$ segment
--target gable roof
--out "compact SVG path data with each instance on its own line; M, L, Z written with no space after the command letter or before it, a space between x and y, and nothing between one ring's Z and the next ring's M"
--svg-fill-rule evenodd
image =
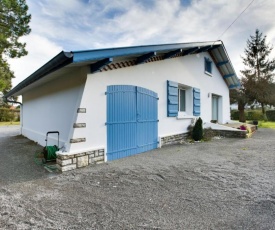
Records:
M158 56L158 60L166 59L179 56L182 56L204 52L209 52L214 62L229 88L229 89L238 88L240 87L240 83L222 41L214 41L212 42L205 42L183 43L169 44L153 45L126 47L100 49L79 51L61 52L48 62L8 92L4 97L7 98L11 96L16 96L20 95L23 89L33 84L43 78L47 78L50 74L67 66L81 66L90 65L91 74L92 73L99 71L111 62L115 62L121 58L134 60L134 64L138 64L145 63L153 60L151 59Z

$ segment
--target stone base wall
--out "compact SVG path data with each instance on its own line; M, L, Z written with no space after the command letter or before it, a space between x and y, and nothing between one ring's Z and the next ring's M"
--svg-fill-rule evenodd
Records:
M253 134L258 128L258 126L256 125L251 125L250 128Z
M181 133L183 134L178 134L169 136L161 137L161 146L176 144L178 144L182 142L187 140L189 136L189 133ZM237 131L229 130L216 130L212 129L213 132L215 136L219 136L231 138L245 138L247 137L247 133L246 131L236 130Z
M231 138L246 138L247 136L247 131L235 130L237 131L229 130L211 130L213 131L215 136L219 136Z
M89 151L75 154L69 155L65 155L57 154L57 160L56 158L57 168L62 172L67 171L87 166L91 164L96 164L105 162L104 161L104 149L99 149L97 150Z
M178 134L169 136L161 137L161 146L169 145L174 144L178 144L187 139L189 135L189 133L181 133L183 134Z

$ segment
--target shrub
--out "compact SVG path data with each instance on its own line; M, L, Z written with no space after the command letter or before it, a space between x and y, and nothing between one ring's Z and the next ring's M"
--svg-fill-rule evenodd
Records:
M231 110L231 119L234 120L239 120L239 111L237 110Z
M192 132L192 138L196 141L198 141L202 139L203 137L203 129L202 124L202 120L199 116L199 118L196 122Z
M19 119L20 121L20 111L18 110L13 110L6 108L0 108L0 122L6 122L15 121Z
M249 120L262 120L263 118L262 112L259 110L254 110L252 111L248 111L247 114L246 119Z
M263 118L262 111L260 110L251 110L249 111L245 111L245 116L246 120L263 120ZM239 120L239 111L237 110L231 110L231 119L234 120Z
M275 121L275 110L270 110L266 111L266 114L268 121Z

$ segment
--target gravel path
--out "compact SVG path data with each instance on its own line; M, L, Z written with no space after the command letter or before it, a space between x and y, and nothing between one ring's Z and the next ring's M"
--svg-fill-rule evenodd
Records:
M0 126L0 138L6 137L19 135L20 131L20 126L18 125L13 125L9 126Z
M251 139L231 139L227 138L204 143L186 144L171 146L115 161L60 174L56 174L45 172L44 168L29 162L34 168L33 174L38 174L34 178L26 174L24 179L16 180L14 177L0 181L0 229L275 229L275 147L274 142L275 130L269 129L259 129ZM41 148L21 137L1 137L1 158L10 153L14 149L20 148L23 155ZM20 141L2 150L4 142L10 142L16 138ZM12 167L13 162L5 162ZM23 169L26 165L20 164Z
M18 126L0 126L0 186L9 184L13 183L17 183L27 181L44 178L48 178L51 174L41 166L34 163L34 158L37 151L41 153L42 147L27 139L19 135L20 127ZM1 221L1 215L0 218Z

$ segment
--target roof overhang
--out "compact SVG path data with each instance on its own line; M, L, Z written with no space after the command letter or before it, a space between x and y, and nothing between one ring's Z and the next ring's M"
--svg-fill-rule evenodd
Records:
M56 72L67 66L81 66L90 65L91 74L97 72L106 65L113 61L121 58L135 60L135 64L140 64L144 63L154 56L161 56L165 59L171 58L177 55L183 56L193 54L204 52L209 52L213 60L228 86L231 89L240 87L240 83L222 41L216 41L212 42L204 42L184 43L168 44L127 47L100 49L81 51L61 52L56 56L27 78L21 82L4 96L6 98L20 95L25 87L30 88L30 86L38 82Z

